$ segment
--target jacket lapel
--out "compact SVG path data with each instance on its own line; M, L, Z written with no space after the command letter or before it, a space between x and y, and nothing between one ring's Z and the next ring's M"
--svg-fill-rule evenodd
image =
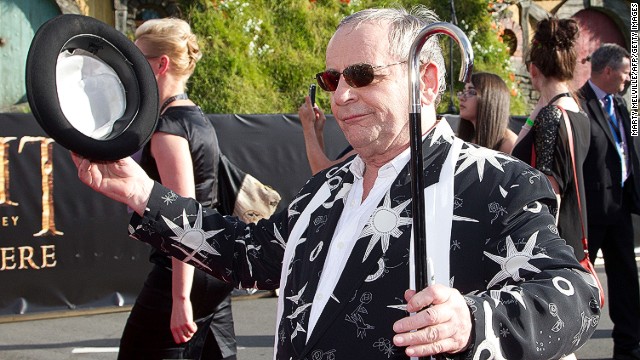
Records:
M609 125L599 100L597 99L593 99L589 101L589 106L591 110L596 116L596 120L598 124L602 127L608 139L611 143L615 145L615 141L612 134L612 131Z
M309 314L329 247L334 232L344 206L344 195L349 190L354 177L351 172L338 169L333 177L331 172L327 173L327 183L329 184L330 196L310 214L307 227L294 248L293 259L305 259L305 261L296 261L290 264L287 279L281 296L283 296L283 314L289 314L286 319L280 319L278 326L278 352L288 354L297 358L302 358L301 353L305 347L305 342L307 335ZM291 345L284 343L289 341Z
M628 138L631 129L630 126L630 115L627 108L624 103L617 94L614 98L614 105L616 108L617 114L620 119L618 120L623 122L623 125Z
M403 223L409 222L403 226L397 226L401 233L398 237L388 234L381 234L377 232L359 238L349 258L331 298L325 307L308 341L304 352L300 358L304 358L305 354L312 349L334 322L338 321L345 316L345 307L357 291L362 288L369 277L379 269L379 262L382 258L403 256L391 253L407 250L411 235L411 205L406 189L403 185L408 178L408 166L406 166L395 181L390 190L382 199L362 233L366 233L368 228L375 220L375 216L378 211L384 211L389 208L399 210ZM388 247L382 244L388 241Z
M612 133L607 119L601 104L595 93L591 87L588 82L583 86L583 92L585 96L585 100L590 111L595 117L596 123L602 128L608 139L611 144L615 147L616 145L615 140Z

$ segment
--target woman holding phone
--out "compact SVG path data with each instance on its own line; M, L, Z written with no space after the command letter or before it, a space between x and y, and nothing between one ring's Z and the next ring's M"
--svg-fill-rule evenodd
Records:
M330 160L325 153L324 140L324 129L326 117L322 109L315 103L316 85L312 84L309 89L309 96L305 97L305 102L299 107L298 112L299 117L303 130L306 152L312 175L332 165L343 161L356 153L350 145L338 156L337 160Z

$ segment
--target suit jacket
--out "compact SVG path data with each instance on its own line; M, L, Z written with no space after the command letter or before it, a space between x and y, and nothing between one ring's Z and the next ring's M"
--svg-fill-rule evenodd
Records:
M192 200L182 198L156 183L143 218L134 215L130 229L134 238L144 241L225 280L244 287L279 288L275 359L407 359L403 349L393 345L393 323L406 316L404 291L411 286L412 199L408 163L398 174L356 239L332 239L354 177L349 165L352 159L317 174L306 183L286 210L256 224L245 224L202 207ZM455 288L464 294L474 323L471 347L454 358L469 359L488 355L494 358L553 359L571 353L587 341L599 321L598 291L592 279L577 261L571 248L560 238L547 205L555 201L549 182L540 172L507 155L455 139L447 122L441 122L423 142L426 193L447 188L451 195L448 224L431 220L439 214L426 204L427 228L442 230L441 236L430 237L429 243L439 248L437 255L429 251L437 272L446 263L447 276L437 282ZM312 331L308 327L319 278L325 267L332 241L346 241L356 241L336 284Z
M588 82L579 91L582 109L587 113L591 123L591 134L589 150L583 166L588 219L588 224L605 224L615 220L624 211L640 212L640 165L638 156L640 152L639 148L640 142L637 137L631 136L631 130L630 115L624 100L620 95L613 96L618 119L624 126L629 156L630 177L626 181L623 189L621 182L621 164L615 141L606 116L598 98Z

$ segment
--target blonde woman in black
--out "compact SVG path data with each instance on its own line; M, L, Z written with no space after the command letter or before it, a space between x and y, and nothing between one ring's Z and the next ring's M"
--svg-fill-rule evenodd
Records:
M148 60L157 80L161 107L158 125L149 143L145 146L140 163L149 175L169 188L177 194L194 198L211 207L219 206L217 173L220 160L220 152L214 128L198 106L186 96L186 84L201 56L195 35L186 21L175 19L154 19L143 23L136 31L136 44ZM126 324L120 344L119 359L235 359L236 345L231 307L230 293L233 287L182 262L154 249L149 259L154 265L134 306Z

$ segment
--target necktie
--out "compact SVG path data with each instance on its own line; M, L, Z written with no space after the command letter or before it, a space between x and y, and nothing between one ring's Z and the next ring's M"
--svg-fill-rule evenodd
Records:
M611 94L609 94L605 96L604 101L604 108L607 113L612 124L617 130L618 126L618 123L614 108L613 97Z
M625 145L623 141L622 135L615 112L613 100L613 97L610 93L603 98L604 109L608 116L608 120L615 140L617 149L620 157L621 163L622 176L621 177L622 185L623 187L628 174L627 173L627 161L626 156Z

